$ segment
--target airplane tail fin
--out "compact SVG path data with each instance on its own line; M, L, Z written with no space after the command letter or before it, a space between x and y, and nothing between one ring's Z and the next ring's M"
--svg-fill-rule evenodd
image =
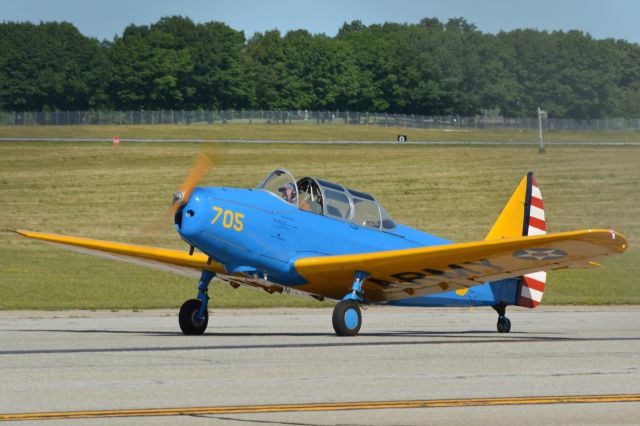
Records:
M546 234L544 207L541 192L537 180L533 177L533 173L529 172L521 181L487 236L484 240L496 240L523 236L542 235ZM515 305L534 308L540 304L544 291L546 279L546 272L541 271L524 275L520 280L518 287Z

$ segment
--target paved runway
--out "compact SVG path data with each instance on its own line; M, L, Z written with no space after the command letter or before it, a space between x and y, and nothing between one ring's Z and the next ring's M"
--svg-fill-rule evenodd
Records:
M638 424L640 413L640 306L622 307L544 307L534 310L511 309L512 332L506 335L495 332L496 314L490 309L412 309L374 307L364 312L364 324L359 337L342 339L333 335L330 310L228 310L212 312L207 335L189 337L180 335L174 311L124 312L0 312L0 420L10 413L23 413L28 418L50 419L25 421L19 424L176 424L258 424L479 424ZM71 417L71 410L83 420L50 420Z

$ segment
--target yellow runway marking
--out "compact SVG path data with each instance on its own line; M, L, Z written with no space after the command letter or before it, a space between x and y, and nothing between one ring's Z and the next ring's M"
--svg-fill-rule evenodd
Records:
M78 411L1 414L0 421L35 420L49 420L87 418L129 417L171 416L188 415L210 415L264 413L318 411L397 409L416 408L458 407L516 405L570 404L579 403L607 403L640 402L640 394L621 394L615 395L553 396L484 398L387 401L332 403L323 403L268 405L224 406L169 408Z

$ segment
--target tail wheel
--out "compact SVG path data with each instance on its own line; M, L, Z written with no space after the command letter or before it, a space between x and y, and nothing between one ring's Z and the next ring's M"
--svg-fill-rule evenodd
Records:
M185 302L180 309L179 316L179 325L184 335L202 335L206 330L208 323L208 312L205 311L202 320L197 320L196 317L199 311L202 301L195 299L190 299Z
M497 324L497 329L499 333L509 333L511 329L511 324L510 320L506 317L499 317Z
M332 320L334 330L338 336L353 336L357 335L360 329L362 322L361 310L357 302L353 301L341 301L334 308Z

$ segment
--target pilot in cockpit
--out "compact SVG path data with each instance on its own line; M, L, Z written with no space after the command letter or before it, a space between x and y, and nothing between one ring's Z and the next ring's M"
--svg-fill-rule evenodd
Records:
M279 188L279 190L282 194L282 198L286 201L294 205L298 202L297 197L297 192L294 184L290 183L286 183L283 187ZM310 211L311 209L308 203L304 200L300 200L299 207L303 210Z
M279 190L281 193L282 198L286 201L292 204L296 204L297 200L297 192L294 185L291 183L286 183L285 185L279 188Z

